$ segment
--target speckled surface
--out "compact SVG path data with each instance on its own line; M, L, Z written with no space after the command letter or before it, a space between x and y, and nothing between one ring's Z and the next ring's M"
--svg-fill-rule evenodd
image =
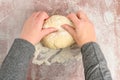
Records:
M83 10L88 16L93 23L94 23L96 31L98 43L99 43L103 52L108 63L108 65L112 74L113 80L119 80L120 78L120 53L119 49L120 51L120 0L73 0L0 0L0 64L1 66L2 62L7 54L8 50L9 50L12 43L14 39L18 37L24 22L27 18L28 17L35 11L43 10L48 12L50 16L51 15L56 14L66 15L71 12L75 12L79 10ZM31 63L30 64L28 71L28 75L27 80L84 80L83 66L81 60L79 61L72 60L65 63L65 65L61 64L55 63L49 66L43 65L39 66Z

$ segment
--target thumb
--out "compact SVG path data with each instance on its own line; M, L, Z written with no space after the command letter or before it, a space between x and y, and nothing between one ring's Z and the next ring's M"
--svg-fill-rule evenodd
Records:
M75 30L72 28L72 26L66 24L61 26L63 27L63 28L70 33L73 38L75 38L76 34Z
M53 32L56 32L58 30L54 28L47 28L42 30L43 37Z

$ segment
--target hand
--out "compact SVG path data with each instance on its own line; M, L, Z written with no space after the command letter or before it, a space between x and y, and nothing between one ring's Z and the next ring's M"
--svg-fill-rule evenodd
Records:
M63 25L63 28L69 32L77 43L78 45L82 47L82 45L83 45L89 42L96 42L96 37L94 27L90 20L88 18L83 12L80 11L76 14L72 13L67 16L74 24L75 26L75 28L70 27L70 25Z
M49 28L43 29L42 27L44 23L45 20L49 17L47 13L45 12L36 12L32 14L30 18L26 21L23 27L23 29L20 35L20 39L21 38L28 41L34 45L40 41L41 41L42 38L51 33L57 30L53 28Z

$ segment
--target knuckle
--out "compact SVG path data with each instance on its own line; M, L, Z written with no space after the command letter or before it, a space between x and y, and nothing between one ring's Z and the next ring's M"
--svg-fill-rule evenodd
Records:
M43 12L40 13L40 16L43 18L47 18L48 16L48 14L47 13L43 11Z
M46 15L48 14L44 11L40 13L42 14L40 15Z
M76 14L72 13L71 13L67 16L70 17L72 17Z
M75 14L73 12L68 15L70 15Z
M36 12L33 12L31 16L35 16L36 14Z

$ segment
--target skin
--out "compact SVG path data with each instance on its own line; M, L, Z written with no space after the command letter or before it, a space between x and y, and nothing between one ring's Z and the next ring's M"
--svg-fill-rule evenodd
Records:
M75 26L75 28L71 28L70 25L66 25L66 24L62 26L62 27L70 33L76 42L80 47L89 42L96 42L96 39L94 27L93 25L86 15L86 14L80 11L76 13L77 14L73 13L69 14L67 17L72 21ZM28 18L28 19L25 23L23 27L23 29L21 33L20 38L24 39L28 41L34 45L41 41L42 39L42 38L51 33L57 31L55 28L48 28L44 29L42 28L45 20L49 18L48 14L45 12L36 12L32 14L30 18Z
M28 41L34 45L41 41L42 38L51 33L57 31L55 28L46 28L44 29L42 28L45 20L50 17L48 15L46 12L36 12L32 14L27 20L24 24L22 31L20 35L20 38Z
M81 11L77 12L76 14L74 13L69 14L67 17L72 21L75 26L75 28L71 27L69 27L71 26L66 24L62 26L64 27L63 28L69 32L72 36L76 42L80 47L89 42L96 42L96 38L94 26L90 20L88 18L86 14Z

